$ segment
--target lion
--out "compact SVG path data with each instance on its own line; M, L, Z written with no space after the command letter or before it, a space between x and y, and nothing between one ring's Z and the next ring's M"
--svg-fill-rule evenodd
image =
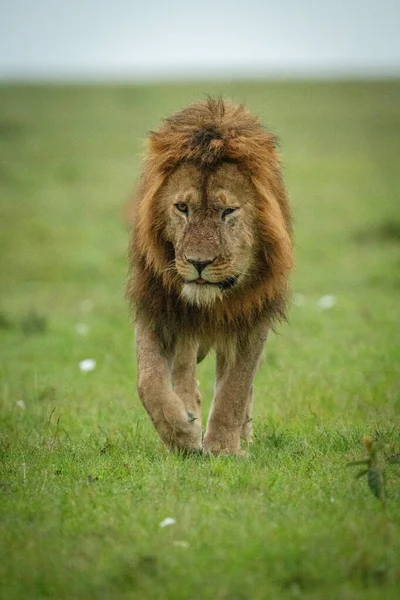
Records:
M214 454L241 454L241 439L252 441L252 399L253 381L268 332L275 322L285 317L292 260L292 231L290 207L282 177L276 138L243 106L220 99L209 99L203 102L190 105L165 120L159 129L150 133L148 151L134 206L134 221L130 246L130 273L127 292L135 317L139 396L160 438L169 449L182 452L201 451ZM196 378L196 365L212 348L216 354L216 372L215 393L204 437L202 432L201 399Z

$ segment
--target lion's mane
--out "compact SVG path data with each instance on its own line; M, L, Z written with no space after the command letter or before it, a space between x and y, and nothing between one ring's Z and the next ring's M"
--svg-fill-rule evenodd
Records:
M276 150L277 140L266 128L241 105L235 105L220 99L209 99L202 103L194 104L166 119L159 130L149 133L149 149L135 200L134 219L130 249L130 273L127 294L135 312L139 312L166 345L183 333L208 335L211 339L226 334L234 328L244 332L261 316L266 316L271 323L284 317L288 293L288 274L292 264L291 217L289 204L282 178L279 158ZM255 192L256 236L263 251L258 258L256 276L243 287L226 295L223 302L217 302L212 306L202 307L190 305L180 295L176 278L167 266L174 262L174 247L165 238L166 217L161 208L159 194L169 175L183 163L191 163L202 169L211 169L225 162L235 163L252 182Z

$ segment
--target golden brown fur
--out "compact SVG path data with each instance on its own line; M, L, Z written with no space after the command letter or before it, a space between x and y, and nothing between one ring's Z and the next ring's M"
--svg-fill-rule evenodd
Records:
M180 381L172 368L172 389L168 404L159 398L163 392L149 383L150 377L143 375L147 367L143 360L153 361L165 386L170 386L171 366L177 362L177 346L182 345L181 356L188 356L191 347L203 355L211 346L217 349L221 382L246 349L257 347L244 395L247 399L238 402L242 408L250 402L251 385L263 340L273 321L284 316L286 303L288 274L292 264L291 218L276 148L276 139L243 107L210 98L207 102L192 105L164 121L160 129L150 134L149 150L138 191L134 210L135 218L130 253L131 274L127 292L139 324L141 356L139 360L139 389L144 404L163 441L172 447L191 449L199 447L199 431L193 439L176 414L168 421L169 406L178 406L177 388L182 389L182 381L187 381L187 392L180 392L180 399L199 396L193 380L192 368L182 362ZM207 451L238 451L237 434L219 436L217 426L212 428ZM226 415L221 415L217 403L210 418L221 425ZM201 418L189 400L184 400L186 413ZM220 405L229 406L227 384ZM245 422L231 426L243 431ZM207 266L198 272L199 262Z

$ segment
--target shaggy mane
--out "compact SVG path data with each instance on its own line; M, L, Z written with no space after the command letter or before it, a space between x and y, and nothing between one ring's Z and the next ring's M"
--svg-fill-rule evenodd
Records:
M263 127L256 118L249 113L243 105L236 106L220 99L209 98L205 103L194 104L166 119L159 130L150 133L150 151L157 160L159 169L169 172L184 162L192 162L200 167L213 167L225 161L234 161L242 165L244 170L254 174L265 164L266 155L275 149L278 139Z
M166 344L172 343L173 337L185 333L199 333L212 337L224 335L234 327L246 329L263 313L272 321L284 317L288 290L288 274L292 264L291 217L289 205L282 179L280 164L276 149L278 139L241 105L235 105L221 99L209 99L204 102L191 105L163 121L159 129L150 133L149 148L136 198L135 217L130 253L131 274L127 294L135 310L141 313ZM175 278L167 267L174 261L174 248L164 238L165 216L161 211L158 195L169 175L183 163L191 163L201 169L212 169L225 162L234 162L251 181L256 193L257 236L261 238L259 245L265 249L264 256L259 258L259 269L257 275L247 288L234 291L212 307L202 308L189 305L180 297Z

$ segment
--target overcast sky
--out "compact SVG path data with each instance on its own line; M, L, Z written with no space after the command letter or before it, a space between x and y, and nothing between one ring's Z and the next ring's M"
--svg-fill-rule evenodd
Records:
M0 79L7 79L72 79L136 79L184 76L219 75L234 76L282 74L287 75L400 75L400 0L339 0L335 1L313 0L203 0L199 2L181 0L0 0Z

